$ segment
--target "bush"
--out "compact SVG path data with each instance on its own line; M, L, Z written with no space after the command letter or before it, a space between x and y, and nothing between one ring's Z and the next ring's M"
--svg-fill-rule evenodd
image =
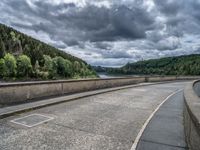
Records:
M0 76L2 79L5 75L6 69L6 67L4 59L0 59Z
M7 53L9 54L7 54L4 56L5 66L6 67L5 72L5 76L8 77L15 77L16 73L16 67L17 69L16 61L15 57L11 54Z
M25 55L22 55L18 57L17 62L17 75L20 77L25 77L25 76L27 77L31 75L32 73L32 68L31 61L29 57Z

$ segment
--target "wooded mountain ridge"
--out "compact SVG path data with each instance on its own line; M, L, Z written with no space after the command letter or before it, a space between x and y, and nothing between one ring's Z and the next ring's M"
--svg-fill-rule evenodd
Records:
M93 68L98 72L106 72L112 74L138 75L200 75L200 54L192 54L190 55L185 55L172 57L168 57L157 59L153 59L140 61L132 63L128 63L125 65L119 68L112 68L102 67L98 66Z

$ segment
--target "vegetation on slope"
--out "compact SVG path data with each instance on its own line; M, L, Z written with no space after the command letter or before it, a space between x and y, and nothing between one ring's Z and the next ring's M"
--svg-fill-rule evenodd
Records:
M25 78L27 79L31 78L36 79L51 79L72 78L80 78L95 77L97 76L95 72L87 63L80 59L57 49L51 46L24 34L2 24L0 24L0 78L7 79L12 79L10 78L17 79L15 78L21 79Z
M169 57L157 59L155 59L140 61L133 63L128 63L124 66L120 68L102 68L96 67L94 68L96 71L103 70L106 72L113 74L121 74L132 75L130 74L139 75L200 75L200 55L198 54L194 54L192 55L181 56L173 57Z

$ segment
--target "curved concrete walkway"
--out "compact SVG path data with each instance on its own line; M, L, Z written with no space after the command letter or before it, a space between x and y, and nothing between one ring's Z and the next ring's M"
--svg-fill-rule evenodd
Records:
M188 149L185 138L184 128L183 121L183 114L184 104L183 91L179 91L168 98L168 99L160 108L155 114L145 129L143 135L142 135L138 145L137 150L184 150Z
M131 149L132 145L140 130L145 122L158 106L160 104L172 93L184 87L187 82L176 82L174 83L170 83L137 87L101 94L59 104L47 107L21 114L6 118L0 120L0 149L9 150L15 149L16 150L42 150L46 149L51 150L118 150L127 150ZM26 116L32 114L41 114L55 118L47 123L40 124L31 128L26 127L10 122L15 119Z

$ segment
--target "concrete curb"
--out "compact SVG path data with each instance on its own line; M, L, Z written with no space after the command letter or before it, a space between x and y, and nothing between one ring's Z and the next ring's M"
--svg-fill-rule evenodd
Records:
M152 85L169 83L174 82L182 82L179 80L175 81L170 81L151 83L141 83L133 85L124 86L112 88L103 89L92 91L79 93L77 94L73 94L65 96L62 96L54 98L44 99L39 101L22 104L13 106L11 106L3 108L0 109L0 119L11 116L15 114L22 113L27 111L31 111L32 110L57 104L66 102L68 101L77 100L77 99L91 96L101 94L110 92L120 90L137 87L146 86Z

